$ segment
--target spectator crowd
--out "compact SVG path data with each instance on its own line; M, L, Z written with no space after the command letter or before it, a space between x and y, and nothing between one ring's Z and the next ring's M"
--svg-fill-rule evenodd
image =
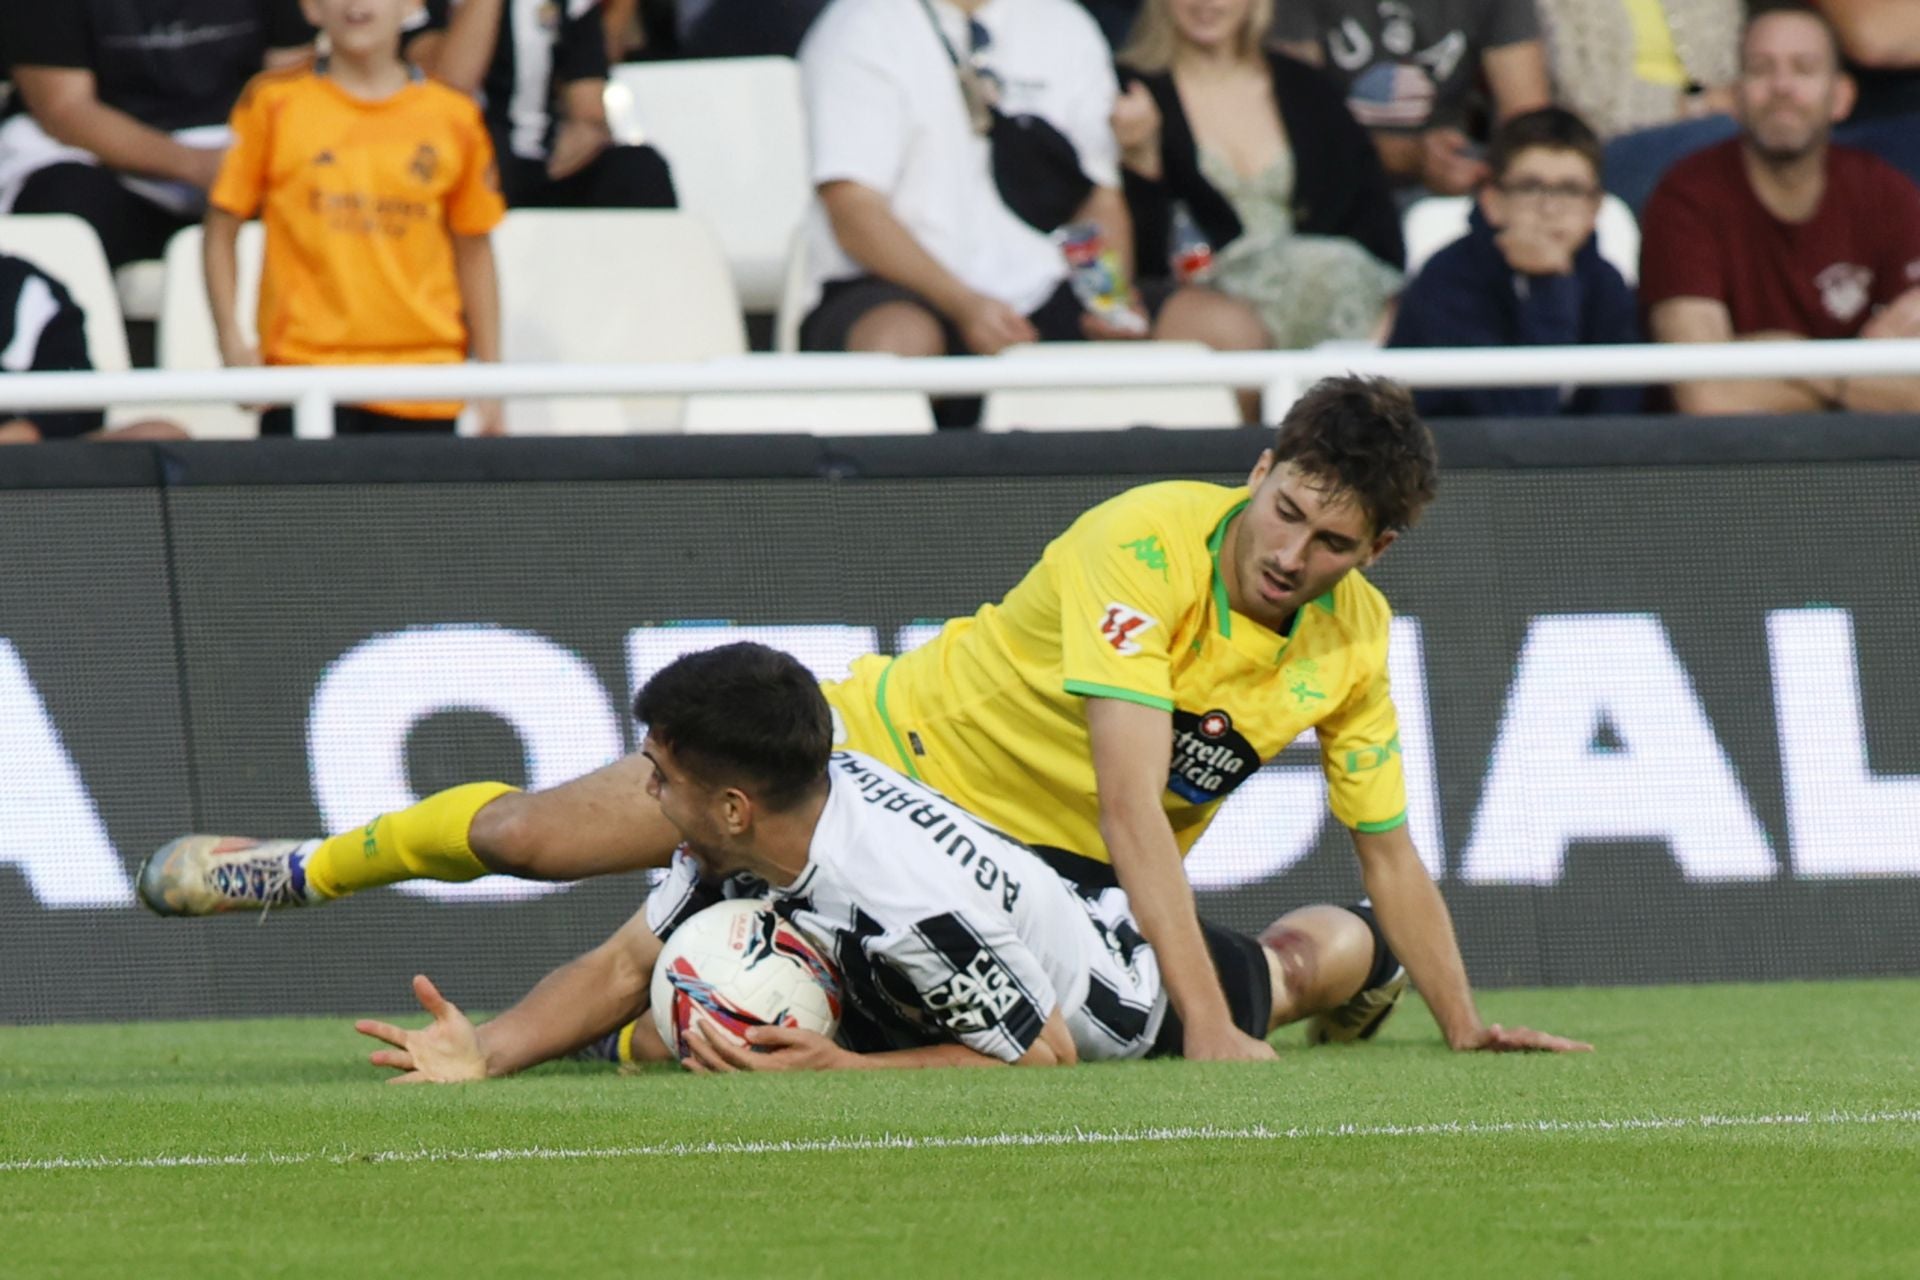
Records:
M1190 341L1227 351L1354 342L1437 347L1920 337L1920 8L1913 0L826 0L680 0L679 10L637 0L71 0L0 8L0 60L13 87L0 116L0 214L67 213L86 220L114 267L161 257L175 233L205 224L205 284L227 364L427 363L500 358L500 303L488 235L508 208L673 208L673 156L614 134L604 104L611 60L679 54L792 54L798 59L812 187L796 306L802 350L986 355L1031 342ZM1637 412L1920 411L1920 378L1736 381L1658 388L1498 388L1422 393L1426 413L1480 415ZM81 318L56 264L0 257L0 368L86 368ZM451 431L461 405L356 405L340 419L349 431ZM166 432L165 423L105 434L98 415L0 412L0 440ZM266 234L256 345L236 315L238 230L257 217ZM1403 228L1428 200L1457 204L1459 238L1411 262ZM1610 258L1598 229L1609 207L1639 227L1639 256ZM476 405L481 430L499 429L497 409ZM264 433L289 430L281 410L263 415Z

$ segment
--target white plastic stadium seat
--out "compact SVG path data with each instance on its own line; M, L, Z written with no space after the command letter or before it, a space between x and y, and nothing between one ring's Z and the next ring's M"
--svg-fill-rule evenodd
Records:
M157 321L164 299L166 268L162 260L139 260L123 265L115 271L116 290L124 318L129 321Z
M206 289L203 264L203 236L200 226L190 226L177 233L169 242L164 256L165 276L156 332L157 364L163 370L203 371L222 367ZM237 248L236 320L249 344L257 342L256 318L264 240L263 227L256 221L241 226ZM235 406L203 404L165 407L165 415L181 423L197 439L248 439L258 435L258 415Z
M608 89L609 121L621 141L644 141L656 147L669 163L681 209L707 220L724 248L744 307L766 313L779 307L790 240L812 196L807 167L808 146L798 70L792 58L760 57L623 64L612 68Z
M773 339L774 351L781 353L794 353L800 350L800 329L805 316L801 300L809 282L808 261L808 229L804 222L793 230L789 243L779 304L776 312Z
M1608 194L1604 198L1599 212L1596 231L1600 253L1619 270L1628 284L1637 286L1641 243L1641 233L1631 208L1618 196Z
M509 362L618 363L696 360L745 352L745 332L724 261L711 235L694 218L675 212L616 210L513 210L493 236L501 289L503 358ZM186 228L169 243L167 287L158 330L159 364L166 369L217 369L220 360L203 281L200 228ZM635 429L676 430L681 410L677 397L621 401L581 398L508 402L508 429L521 434L615 434ZM252 341L264 237L258 222L242 227L239 248L238 320ZM256 434L255 416L222 406L169 411L197 437L230 438Z
M718 242L698 217L673 210L511 210L492 238L499 271L503 324L503 360L515 363L640 363L685 362L746 353L746 333L734 286ZM508 402L508 429L515 434L609 434L635 430L676 431L683 412L679 397L637 397L618 401L577 398Z
M1224 386L1054 390L999 389L986 395L981 424L985 431L1107 429L1137 426L1221 428L1239 424L1239 408L1231 389ZM1034 343L1009 348L1002 354L1011 360L1038 357L1123 362L1133 366L1167 355L1205 351L1203 344L1158 342Z
M1415 275L1432 255L1466 234L1474 201L1470 196L1451 197L1426 197L1408 207L1403 219L1403 235L1406 247L1408 277ZM1641 233L1630 207L1616 195L1608 194L1603 199L1596 226L1600 253L1619 270L1629 285L1637 284Z
M129 369L129 356L119 299L105 253L94 230L85 220L71 214L14 214L0 217L0 251L26 260L66 287L84 313L89 354L96 371L119 372Z

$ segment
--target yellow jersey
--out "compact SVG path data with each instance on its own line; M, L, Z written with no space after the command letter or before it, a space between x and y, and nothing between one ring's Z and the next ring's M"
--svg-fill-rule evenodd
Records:
M1297 613L1285 636L1230 608L1218 561L1229 522L1250 500L1247 489L1181 481L1138 487L1089 510L1047 547L1039 562L1003 600L947 625L924 646L896 658L873 655L856 662L848 680L825 686L846 742L934 786L982 818L1028 843L1110 863L1101 835L1085 698L1112 697L1164 709L1173 716L1174 748L1163 804L1182 852L1190 850L1229 794L1307 729L1315 729L1334 816L1363 833L1389 830L1406 821L1405 786L1386 663L1391 612L1380 592L1355 571Z
M451 237L486 235L504 215L489 137L476 104L450 88L418 76L396 94L377 102L357 99L317 69L303 68L261 74L248 85L231 115L233 141L209 196L210 204L240 218L262 217L266 231L258 316L261 356L266 364L458 363L466 359L469 339ZM457 404L399 403L368 406L397 417L454 417Z

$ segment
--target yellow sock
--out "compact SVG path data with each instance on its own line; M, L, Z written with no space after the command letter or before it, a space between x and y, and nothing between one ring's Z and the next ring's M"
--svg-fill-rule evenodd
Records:
M636 1061L633 1051L633 1039L634 1033L639 1024L638 1020L628 1023L618 1032L615 1044L616 1049L615 1058L623 1066L632 1065Z
M472 819L485 804L515 788L494 781L461 785L435 794L405 809L377 817L366 826L325 839L305 860L307 891L320 898L330 899L407 879L419 878L453 882L470 881L488 873L467 842Z

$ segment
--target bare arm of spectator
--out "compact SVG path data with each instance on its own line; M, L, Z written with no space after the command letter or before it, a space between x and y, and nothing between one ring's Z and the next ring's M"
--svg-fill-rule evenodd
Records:
M604 110L605 80L580 80L565 84L562 96L563 114L556 131L547 163L547 173L557 182L578 173L614 143Z
M547 163L549 177L560 181L584 169L614 143L605 113L605 90L609 69L605 51L605 32L596 9L588 9L565 16L553 54L552 76L559 90L560 117Z
M994 354L1008 346L1036 340L1037 333L1027 319L1007 304L974 292L932 257L895 217L882 193L856 182L841 180L821 184L818 191L835 236L844 251L869 273L900 285L925 299L958 327L970 350L978 354Z
M449 12L444 29L429 29L407 42L407 56L428 75L469 96L478 96L495 53L503 23L503 0L463 0Z
M1845 52L1853 61L1870 68L1920 67L1920 18L1910 0L1819 0L1819 7L1838 29Z
M1681 412L1696 415L1819 411L1839 404L1839 388L1833 380L1763 379L1730 381L1677 383L1673 388L1674 401ZM1720 343L1736 341L1728 308L1720 300L1694 297L1674 297L1653 305L1648 322L1654 341L1665 343ZM1753 341L1793 339L1803 335L1771 332L1743 335L1742 340Z
M1276 40L1271 43L1278 51L1313 66L1325 66L1325 54L1317 41L1304 40Z
M640 19L638 0L605 0L601 6L607 61L612 65L626 60L630 53L645 49L646 42L644 26Z
M1486 163L1473 152L1469 138L1458 128L1441 126L1414 133L1373 130L1371 136L1383 169L1392 178L1417 180L1430 191L1439 195L1463 195L1472 193L1490 175Z
M210 187L222 163L220 151L184 146L169 135L100 100L93 72L80 68L24 65L13 67L12 75L23 102L44 130L57 141L92 152L108 168L184 182L203 189Z
M260 363L258 352L246 343L237 322L237 242L242 219L218 207L210 207L206 216L203 232L203 265L210 308L222 361L229 367L255 366Z
M1920 411L1920 377L1848 379L1838 381L1837 399L1847 409L1863 412L1909 413ZM1920 339L1920 287L1908 290L1877 311L1860 333L1863 339Z
M478 362L497 363L500 359L500 309L496 264L489 235L455 235L453 239L456 274L460 288L468 331L471 358ZM506 434L499 400L475 401L473 406L479 419L478 434L493 436Z
M1551 105L1552 98L1544 44L1536 38L1487 49L1482 62L1499 121L1504 121L1520 114Z

